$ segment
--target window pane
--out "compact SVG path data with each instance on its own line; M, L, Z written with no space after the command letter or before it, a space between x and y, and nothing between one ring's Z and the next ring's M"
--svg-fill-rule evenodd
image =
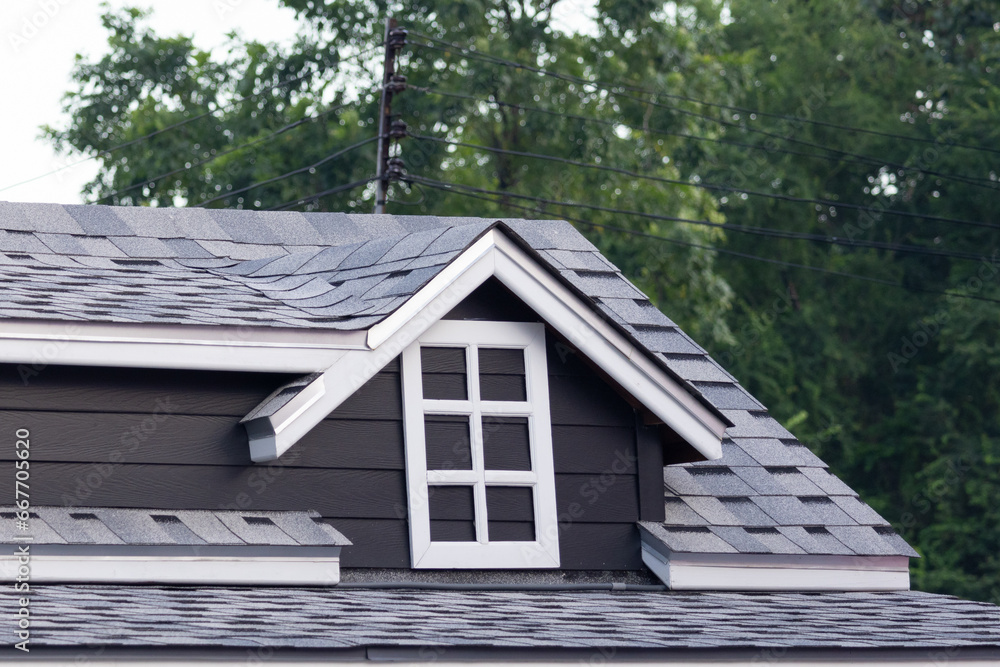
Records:
M527 401L525 379L524 351L520 349L479 348L480 393L482 400L507 401Z
M475 516L473 486L429 486L428 491L431 537L431 541L476 541Z
M484 459L486 470L531 470L531 461L529 431L527 418L513 417L482 417L483 431Z
M427 470L472 470L469 416L432 415L425 415L425 434Z
M488 486L486 490L488 522L488 537L490 542L505 541L532 541L536 540L535 533L532 487L516 487Z
M466 348L421 347L422 382L424 398L431 399L462 400L468 400L467 381Z

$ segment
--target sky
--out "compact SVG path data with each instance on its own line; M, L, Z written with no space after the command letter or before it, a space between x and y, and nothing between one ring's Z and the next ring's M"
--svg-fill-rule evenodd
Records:
M16 187L10 186L82 160L80 156L58 156L47 141L38 139L40 125L65 126L69 119L62 111L61 98L70 86L70 75L77 52L95 60L107 52L106 33L100 24L101 0L0 0L0 90L6 91L0 113L0 200L38 202L81 203L80 188L96 174L97 162L92 160ZM290 41L295 34L297 25L292 10L278 8L277 0L148 0L144 2L109 0L110 7L138 6L154 10L149 24L162 35L192 34L197 45L204 49L217 48L225 42L225 35L234 30L250 38L266 41Z
M39 138L40 126L66 127L69 118L62 110L62 95L70 88L70 75L77 53L95 61L107 52L107 35L100 23L102 0L0 0L0 91L7 91L0 109L0 200L33 202L82 203L81 188L97 173L97 162L78 155L57 155L50 143ZM298 26L292 11L279 6L278 0L107 0L112 10L131 5L153 10L149 23L161 35L191 34L197 46L208 51L223 45L229 32L236 30L246 37L262 41L291 42ZM554 24L567 30L583 30L593 10L594 0L565 0L558 4Z

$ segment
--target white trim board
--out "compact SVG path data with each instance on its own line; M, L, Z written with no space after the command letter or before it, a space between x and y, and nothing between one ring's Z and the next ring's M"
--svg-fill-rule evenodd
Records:
M664 554L642 541L642 560L670 590L781 591L890 591L909 590L908 557L829 556L750 554Z
M412 568L520 569L529 568L554 568L560 565L554 464L552 446L544 324L529 322L438 321L402 353L403 406L411 561ZM532 488L535 540L501 542L490 539L487 496L489 486L516 486ZM431 486L468 485L473 489L476 540L467 542L436 542L431 539ZM504 348L524 351L526 401L485 401L481 399L478 352L482 348ZM488 470L485 459L486 436L481 419L488 415L524 417L527 423L531 464L528 470ZM425 416L443 414L468 416L471 469L428 470ZM451 400L428 399L423 393L422 349L436 347L463 348L466 367L466 398Z
M243 556L145 556L111 555L89 556L42 554L30 554L30 584L43 583L152 583L163 584L332 586L340 582L339 557L303 557L281 556L265 557ZM9 582L15 581L18 569L18 556L3 554L0 558L0 581Z
M267 461L276 459L449 311L493 275L625 390L709 460L722 457L721 438L728 424L688 392L682 384L674 379L546 270L497 228L486 233L387 319L371 328L368 333L369 350L349 350L323 373L324 392L322 397L302 412L287 428L282 442L260 443L252 453L253 461Z
M51 365L79 365L125 367L306 373L326 370L348 350L367 349L365 331L348 331L241 326L216 326L0 320L0 363L24 364L28 373Z

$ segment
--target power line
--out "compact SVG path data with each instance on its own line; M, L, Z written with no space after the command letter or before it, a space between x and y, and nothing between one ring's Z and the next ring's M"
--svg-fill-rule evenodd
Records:
M281 211L315 201L323 197L341 192L350 190L377 180L377 177L369 177L354 182L325 190L306 197L290 201L280 205L266 209L268 211Z
M737 124L676 106L639 97L622 92L630 87L613 84L604 84L597 82L483 54L440 40L434 40L454 47L470 57L494 64L499 64L540 74L582 85L589 85L613 95L647 105L668 110L693 117L736 130L763 135L772 138L859 159L873 165L890 167L894 169L914 171L975 186L994 190L1000 187L1000 183L985 178L960 175L951 175L940 172L905 165L792 137L782 135L766 130ZM447 52L445 48L413 41L411 45ZM418 33L412 33L430 39L434 39ZM655 96L656 92L642 91Z
M194 169L226 156L272 140L281 135L303 124L317 120L331 113L335 113L360 102L360 98L355 101L330 108L286 125L265 136L240 145L228 150L214 154L207 158L164 173L112 192L98 199L94 203L98 203L138 188L155 183L160 180L188 170ZM365 94L371 93L375 89L364 90Z
M257 92L238 98L227 104L217 109L213 109L155 130L147 134L100 151L78 161L58 168L34 177L0 188L1 192L53 175L62 171L116 152L128 147L209 116L217 112L228 110L241 103L278 88L296 83L315 75L318 71L312 71L301 75L280 81ZM382 45L377 45L348 58L338 60L336 64L348 62L367 56Z
M430 95L437 95L492 105L501 108L526 111L599 124L615 128L622 127L638 132L667 136L671 136L698 141L798 156L832 162L846 162L869 166L895 166L885 161L867 157L859 158L845 155L837 156L811 153L773 146L769 147L724 139L701 136L689 133L646 127L639 127L617 120L612 120L580 115L534 106L494 99L486 99L465 94L412 85L407 88ZM916 172L991 190L995 190L1000 186L1000 182L980 178L949 174L933 170L916 167L902 167Z
M964 298L1000 304L1000 300L982 296L908 286L888 280L788 261L769 258L724 248L680 240L607 224L595 223L579 218L568 216L559 216L563 219L593 228L607 229L635 236L683 246L695 248L780 266L803 269L820 273L855 279L893 287L912 292L922 292L956 298ZM531 212L546 213L545 208L524 206L453 188L457 184L432 181L408 175L408 178L443 191L489 202L505 207ZM510 193L473 188L484 192L501 197L510 196ZM550 205L563 206L566 202L548 201Z
M981 262L984 258L981 254L940 250L923 246L907 245L865 240L861 241L836 237L768 228L746 226L651 213L577 202L557 201L542 197L519 194L505 191L498 193L504 196L546 204L640 217L659 221L678 222L716 228L759 236L795 240L804 240L855 248L870 248L903 253L928 255ZM462 184L433 181L436 186L447 186L487 194L496 194L500 191L493 191ZM428 179L416 176L407 176L417 183L427 183Z
M451 140L443 138L409 133L410 137L419 140L431 141L461 147L465 147L495 153L551 161L578 167L614 173L643 180L683 186L757 196L795 203L804 203L872 212L873 207L859 204L840 202L832 200L809 199L780 193L769 193L705 182L694 182L644 174L613 166L583 162L566 158L509 149L499 148ZM876 213L970 226L1000 229L1000 224L929 215L893 209L882 209Z
M349 146L323 158L313 164L290 171L278 176L261 181L252 184L226 193L204 201L191 205L195 207L204 207L209 204L222 200L227 199L235 195L243 193L256 188L288 178L292 176L312 170L351 151L378 140L378 136L372 136Z
M478 52L455 43L414 31L410 31L411 35L423 38L479 59L556 78L583 85L591 85L599 88L627 90L647 95L660 96L694 103L706 106L809 124L909 141L938 145L938 140L862 128L784 114L773 113L749 108L717 103L679 94L654 91L630 84L609 82L587 79L542 68ZM942 145L978 151L1000 154L1000 149L951 142ZM415 43L419 46L430 47L430 45Z

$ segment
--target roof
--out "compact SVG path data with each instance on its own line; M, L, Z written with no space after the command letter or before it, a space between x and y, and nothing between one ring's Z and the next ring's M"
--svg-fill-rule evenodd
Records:
M700 649L784 647L853 649L886 648L982 647L1000 649L1000 606L917 592L870 593L772 594L565 591L452 591L346 588L277 588L32 585L31 646L213 647L392 648L431 646L494 648L498 647ZM4 614L14 616L15 596L2 596Z
M33 546L52 545L204 546L343 546L351 544L347 538L327 524L316 520L320 515L315 512L284 511L175 510L130 509L87 507L57 507L33 506L30 513L30 527ZM15 507L7 506L0 509L0 543L17 544L24 534L15 530Z
M665 468L666 522L644 528L670 552L912 556L916 553L865 503L775 419L740 384L670 320L580 233L564 221L187 209L0 203L0 319L33 319L356 330L366 329L385 319L490 228L501 223L551 271L681 382L684 388L732 424L722 442L721 460ZM306 386L303 381L278 389L248 419L276 414Z

